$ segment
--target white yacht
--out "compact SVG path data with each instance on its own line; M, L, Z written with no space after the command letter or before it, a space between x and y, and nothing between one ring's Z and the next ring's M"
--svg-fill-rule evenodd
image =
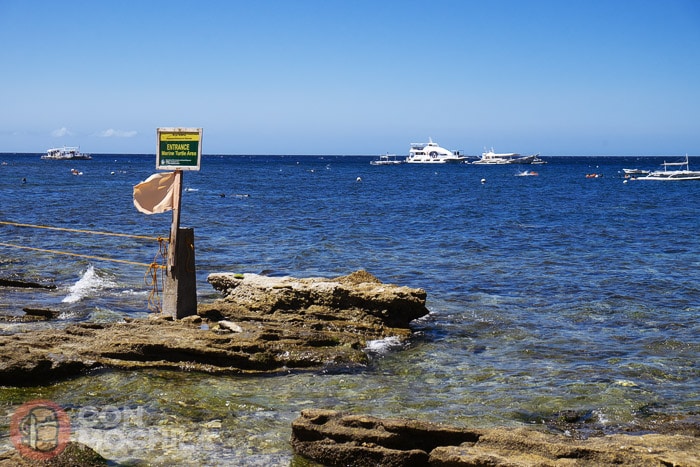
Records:
M500 165L505 164L540 164L545 162L538 158L539 154L527 156L522 156L517 153L495 153L493 147L488 151L482 153L481 158L471 163L474 164L496 164Z
M47 150L46 154L41 156L41 159L52 160L88 160L93 158L89 154L85 154L80 152L79 147L64 147L58 148L52 148Z
M667 181L700 180L700 171L693 171L689 169L689 163L688 156L686 153L685 161L679 162L663 162L663 170L652 171L647 175L643 177L637 177L636 180L654 180ZM679 169L668 170L669 167L679 167Z
M411 143L408 157L405 160L406 163L445 163L464 162L467 158L459 153L459 151L454 152L444 148L433 142L430 137L428 143Z

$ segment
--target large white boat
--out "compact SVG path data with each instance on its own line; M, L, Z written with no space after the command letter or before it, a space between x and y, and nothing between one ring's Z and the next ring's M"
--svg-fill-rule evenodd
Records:
M79 147L64 147L58 148L54 148L48 149L45 155L41 156L41 159L54 160L87 160L92 159L91 155L82 153L80 152Z
M685 161L679 162L663 162L663 170L652 171L647 176L635 178L637 180L649 180L672 181L695 180L700 180L700 171L693 171L689 169L689 163L688 156L686 153ZM670 167L679 167L679 169L667 169Z
M527 156L523 156L517 153L495 153L492 147L489 151L482 153L481 158L471 163L474 164L491 164L495 165L512 164L539 164L546 163L541 159L538 158L539 154Z
M408 163L445 163L464 162L467 158L459 153L459 151L454 152L444 148L433 142L430 137L428 143L411 143L408 157L404 161Z

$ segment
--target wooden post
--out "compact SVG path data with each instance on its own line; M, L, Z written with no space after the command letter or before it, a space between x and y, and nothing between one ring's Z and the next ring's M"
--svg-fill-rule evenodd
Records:
M197 314L196 269L194 238L194 228L180 228L177 237L175 266L168 269L165 280L163 298L163 313L177 319Z
M168 252L166 275L164 283L163 300L163 313L176 319L180 319L197 313L196 280L196 268L194 242L194 230L190 228L180 228L180 209L182 189L182 170L176 170L175 175L173 197L173 215Z
M174 172L173 201L172 220L167 262L168 274L176 265L177 237L180 223L180 211L182 191L182 184L183 172L179 169Z

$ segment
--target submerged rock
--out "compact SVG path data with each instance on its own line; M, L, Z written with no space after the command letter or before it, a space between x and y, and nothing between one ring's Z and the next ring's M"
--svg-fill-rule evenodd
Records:
M0 336L0 382L16 386L39 384L76 375L85 370L102 367L121 369L159 368L206 372L214 374L270 373L335 366L364 366L369 358L365 350L369 341L390 337L404 339L410 336L409 322L429 313L425 306L426 291L382 283L369 273L361 271L336 279L314 278L309 279L275 278L254 275L212 274L209 279L216 289L224 291L224 298L199 306L198 315L178 321L156 315L149 319L127 320L118 324L80 323L58 330L48 330Z
M55 284L44 284L32 281L20 280L14 279L0 278L0 286L4 287L27 288L57 289L56 288Z
M403 419L381 419L369 416L343 414L335 410L306 410L293 422L291 443L296 453L328 466L359 466L372 465L397 467L404 466L464 467L471 466L507 467L530 466L591 466L609 465L632 466L664 466L687 467L700 465L700 440L694 436L649 434L636 436L619 434L584 440L575 440L562 435L547 433L530 428L514 428L472 429L452 427L434 423Z

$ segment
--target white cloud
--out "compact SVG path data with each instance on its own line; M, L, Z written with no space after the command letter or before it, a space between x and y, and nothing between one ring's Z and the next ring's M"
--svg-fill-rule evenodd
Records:
M56 137L70 136L73 134L65 127L63 127L52 131L51 134L54 137Z
M116 130L111 128L101 132L98 136L108 138L114 137L119 138L129 138L133 137L137 135L137 131L132 131Z

